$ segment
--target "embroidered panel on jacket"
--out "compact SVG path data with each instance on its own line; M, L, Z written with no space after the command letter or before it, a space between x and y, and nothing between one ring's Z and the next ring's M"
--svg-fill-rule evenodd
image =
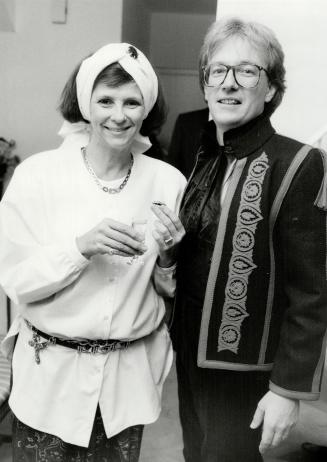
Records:
M257 267L253 258L253 249L255 245L257 225L263 218L261 211L262 187L266 173L269 167L267 154L263 153L260 157L252 161L248 173L247 177L242 188L240 206L237 214L237 218L235 230L233 237L233 250L229 265L228 276L225 292L225 299L223 307L222 319L219 330L218 341L218 351L227 350L237 353L242 333L241 329L244 319L250 315L247 309L247 296L249 280L252 273Z
M269 243L269 217L271 202L271 169L269 157L264 151L260 151L240 161L245 163L236 185L234 195L229 194L223 205L206 293L212 290L212 305L210 312L208 306L211 302L207 297L203 311L208 320L208 327L206 337L206 357L208 361L245 362L251 364L256 364L258 359L258 338L262 336L264 323L270 272ZM216 265L217 271L214 277L214 270Z

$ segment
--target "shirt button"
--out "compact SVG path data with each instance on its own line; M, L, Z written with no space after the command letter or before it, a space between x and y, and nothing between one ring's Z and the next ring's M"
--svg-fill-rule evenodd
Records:
M105 316L104 319L106 321L110 320L109 319L109 316Z
M117 279L114 277L108 277L108 281L111 282L113 282Z

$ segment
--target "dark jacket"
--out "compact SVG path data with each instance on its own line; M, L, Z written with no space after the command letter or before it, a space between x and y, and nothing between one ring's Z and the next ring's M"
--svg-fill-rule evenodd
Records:
M216 158L224 151L236 157L237 161L226 197L221 210L205 291L198 349L198 367L247 371L256 370L271 370L271 390L288 397L303 399L318 399L324 361L327 318L326 247L326 213L315 205L324 174L322 152L311 147L297 155L303 144L275 133L268 118L261 116L242 127L231 130L225 134L224 148L217 146L214 123L210 122L207 127L195 170L188 184L182 205L181 216L186 229L190 229L192 220L196 220L215 179L214 167ZM193 269L184 264L193 249L185 244L182 248L180 259L181 269L177 282L176 323L178 329L179 305L188 294ZM281 198L279 206L275 203L276 196ZM188 274L187 285L182 280Z
M194 111L181 114L177 117L172 136L169 148L167 161L170 163L182 172L187 179L189 177L195 164L196 155L200 146L202 129L208 121L209 116L209 112L208 108Z

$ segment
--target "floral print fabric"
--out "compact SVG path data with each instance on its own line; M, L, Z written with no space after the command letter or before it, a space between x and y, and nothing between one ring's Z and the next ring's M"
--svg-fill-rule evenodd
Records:
M78 446L64 442L58 437L33 429L21 422L15 417L13 423L13 462L137 462L139 458L143 429L142 425L131 426L113 437L108 439L105 432L100 411L98 407L96 414L93 428L89 445L87 448Z

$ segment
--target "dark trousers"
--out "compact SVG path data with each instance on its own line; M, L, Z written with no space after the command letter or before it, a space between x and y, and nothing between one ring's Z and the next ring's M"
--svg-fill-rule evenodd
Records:
M117 435L108 439L106 436L99 408L97 410L89 446L90 447L86 448L66 443L57 437L31 428L21 422L15 417L13 423L13 462L137 462L139 458L143 430L143 426L139 425L127 428Z
M258 462L263 460L258 450L259 443L261 438L261 429L251 431L249 427L258 402L268 390L269 373L263 372L244 372L197 368L194 353L185 351L181 354L177 354L176 364L177 370L180 417L183 431L184 457L186 462Z

